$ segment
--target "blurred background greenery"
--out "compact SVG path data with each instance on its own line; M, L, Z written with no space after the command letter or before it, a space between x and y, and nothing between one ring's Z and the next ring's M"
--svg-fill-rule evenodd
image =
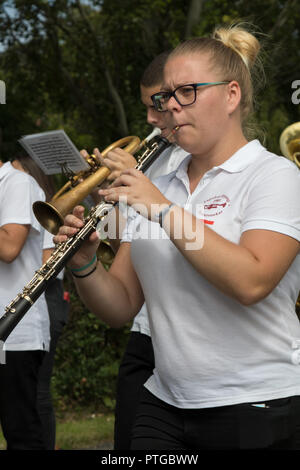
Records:
M23 135L63 128L79 149L86 148L90 153L95 146L102 148L126 135L145 136L150 132L145 120L145 111L139 97L139 80L144 69L154 56L175 46L180 41L189 37L209 34L215 26L241 20L254 24L264 46L265 84L257 99L256 120L265 137L265 146L279 154L279 135L286 126L300 120L300 105L292 101L293 85L300 77L300 12L298 0L122 0L40 0L32 1L17 0L13 1L0 1L0 79L6 83L6 105L0 107L0 157L5 161L21 150L17 140ZM67 275L65 283L70 295L70 319L58 346L53 381L53 393L57 409L65 410L78 406L90 406L110 413L114 408L115 383L120 360L127 340L130 324L119 330L110 329L86 310L76 295L72 282Z

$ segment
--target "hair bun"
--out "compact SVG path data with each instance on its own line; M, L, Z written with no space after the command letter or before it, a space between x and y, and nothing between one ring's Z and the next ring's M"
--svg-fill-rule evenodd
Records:
M260 44L256 37L250 32L249 32L240 25L234 25L227 28L225 27L216 28L212 36L215 39L219 40L226 46L234 50L241 58L247 67L251 69L255 62L260 49Z

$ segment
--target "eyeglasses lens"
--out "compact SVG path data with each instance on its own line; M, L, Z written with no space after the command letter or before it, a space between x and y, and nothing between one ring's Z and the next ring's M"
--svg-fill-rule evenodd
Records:
M178 88L172 92L162 92L158 94L154 95L154 100L155 106L157 110L162 111L166 110L167 104L172 95L179 104L183 106L188 105L194 103L196 96L196 91L195 87L189 85L185 85Z
M191 104L195 101L195 87L191 86L182 86L176 89L174 93L175 97L179 104L183 106Z

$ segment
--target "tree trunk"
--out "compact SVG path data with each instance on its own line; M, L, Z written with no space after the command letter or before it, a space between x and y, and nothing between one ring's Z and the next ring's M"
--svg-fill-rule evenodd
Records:
M187 19L185 33L185 39L187 39L191 37L194 26L199 22L202 9L205 0L191 0L190 3Z

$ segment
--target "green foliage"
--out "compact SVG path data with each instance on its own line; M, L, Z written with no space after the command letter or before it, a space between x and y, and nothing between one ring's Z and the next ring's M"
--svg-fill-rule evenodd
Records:
M142 137L148 134L144 109L139 100L139 79L145 67L155 55L174 46L188 35L198 35L209 34L216 25L240 20L254 23L266 48L265 60L267 84L266 92L268 101L262 96L262 121L259 109L257 122L265 128L272 120L274 125L267 127L267 134L273 150L283 125L299 120L299 107L291 102L291 82L299 78L299 35L300 13L297 1L263 0L212 0L208 1L156 0L107 0L86 2L69 0L33 1L18 0L14 1L0 1L0 39L5 47L0 57L1 79L5 80L7 87L7 104L1 108L0 125L2 132L1 155L5 160L18 149L17 139L22 135L61 127L65 129L79 148L103 148L124 135L136 134Z
M61 410L75 403L83 406L87 406L94 402L99 410L100 405L109 411L114 409L115 386L120 362L129 334L129 326L116 330L111 329L89 312L80 301L71 282L67 282L71 298L69 319L58 344L56 355L52 384L54 400Z

